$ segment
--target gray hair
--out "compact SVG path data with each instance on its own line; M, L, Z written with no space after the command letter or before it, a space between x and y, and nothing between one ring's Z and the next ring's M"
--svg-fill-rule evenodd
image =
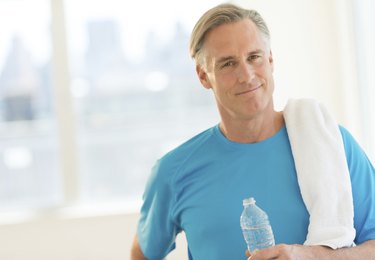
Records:
M261 16L257 11L253 10L244 9L235 5L231 4L221 4L204 13L198 21L192 31L190 41L190 55L198 64L202 65L204 64L203 55L202 56L205 39L208 32L217 27L221 25L226 24L237 22L246 19L250 19L257 27L266 40L269 42L270 38L269 30L264 20Z

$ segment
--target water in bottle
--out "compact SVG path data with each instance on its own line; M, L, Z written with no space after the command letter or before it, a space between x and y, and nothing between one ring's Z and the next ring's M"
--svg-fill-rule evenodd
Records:
M251 197L252 198L244 199L243 202L244 209L240 218L240 222L244 237L249 251L252 252L257 249L263 249L275 245L273 233L267 214L255 204L255 199Z

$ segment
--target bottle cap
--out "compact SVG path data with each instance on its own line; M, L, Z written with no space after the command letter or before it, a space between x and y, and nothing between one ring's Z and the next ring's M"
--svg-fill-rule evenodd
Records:
M243 200L243 206L250 205L251 204L255 204L256 200L252 197L248 198L247 198Z

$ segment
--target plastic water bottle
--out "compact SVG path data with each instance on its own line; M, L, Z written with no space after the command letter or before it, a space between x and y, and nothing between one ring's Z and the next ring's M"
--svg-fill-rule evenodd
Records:
M243 201L244 210L243 211L240 218L240 222L244 237L249 251L252 252L257 249L263 249L274 245L275 243L272 228L269 221L267 214L255 204L255 200L252 196L251 198L245 199Z

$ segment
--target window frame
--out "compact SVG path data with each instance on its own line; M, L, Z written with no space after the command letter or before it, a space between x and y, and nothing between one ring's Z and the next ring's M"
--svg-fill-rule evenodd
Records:
M65 16L64 0L50 0L51 9L52 53L52 69L53 79L52 83L54 96L55 109L57 125L58 139L58 143L60 158L63 199L65 206L71 206L78 200L79 194L78 161L78 149L76 139L76 127L73 106L73 99L70 90L70 78L67 39Z

